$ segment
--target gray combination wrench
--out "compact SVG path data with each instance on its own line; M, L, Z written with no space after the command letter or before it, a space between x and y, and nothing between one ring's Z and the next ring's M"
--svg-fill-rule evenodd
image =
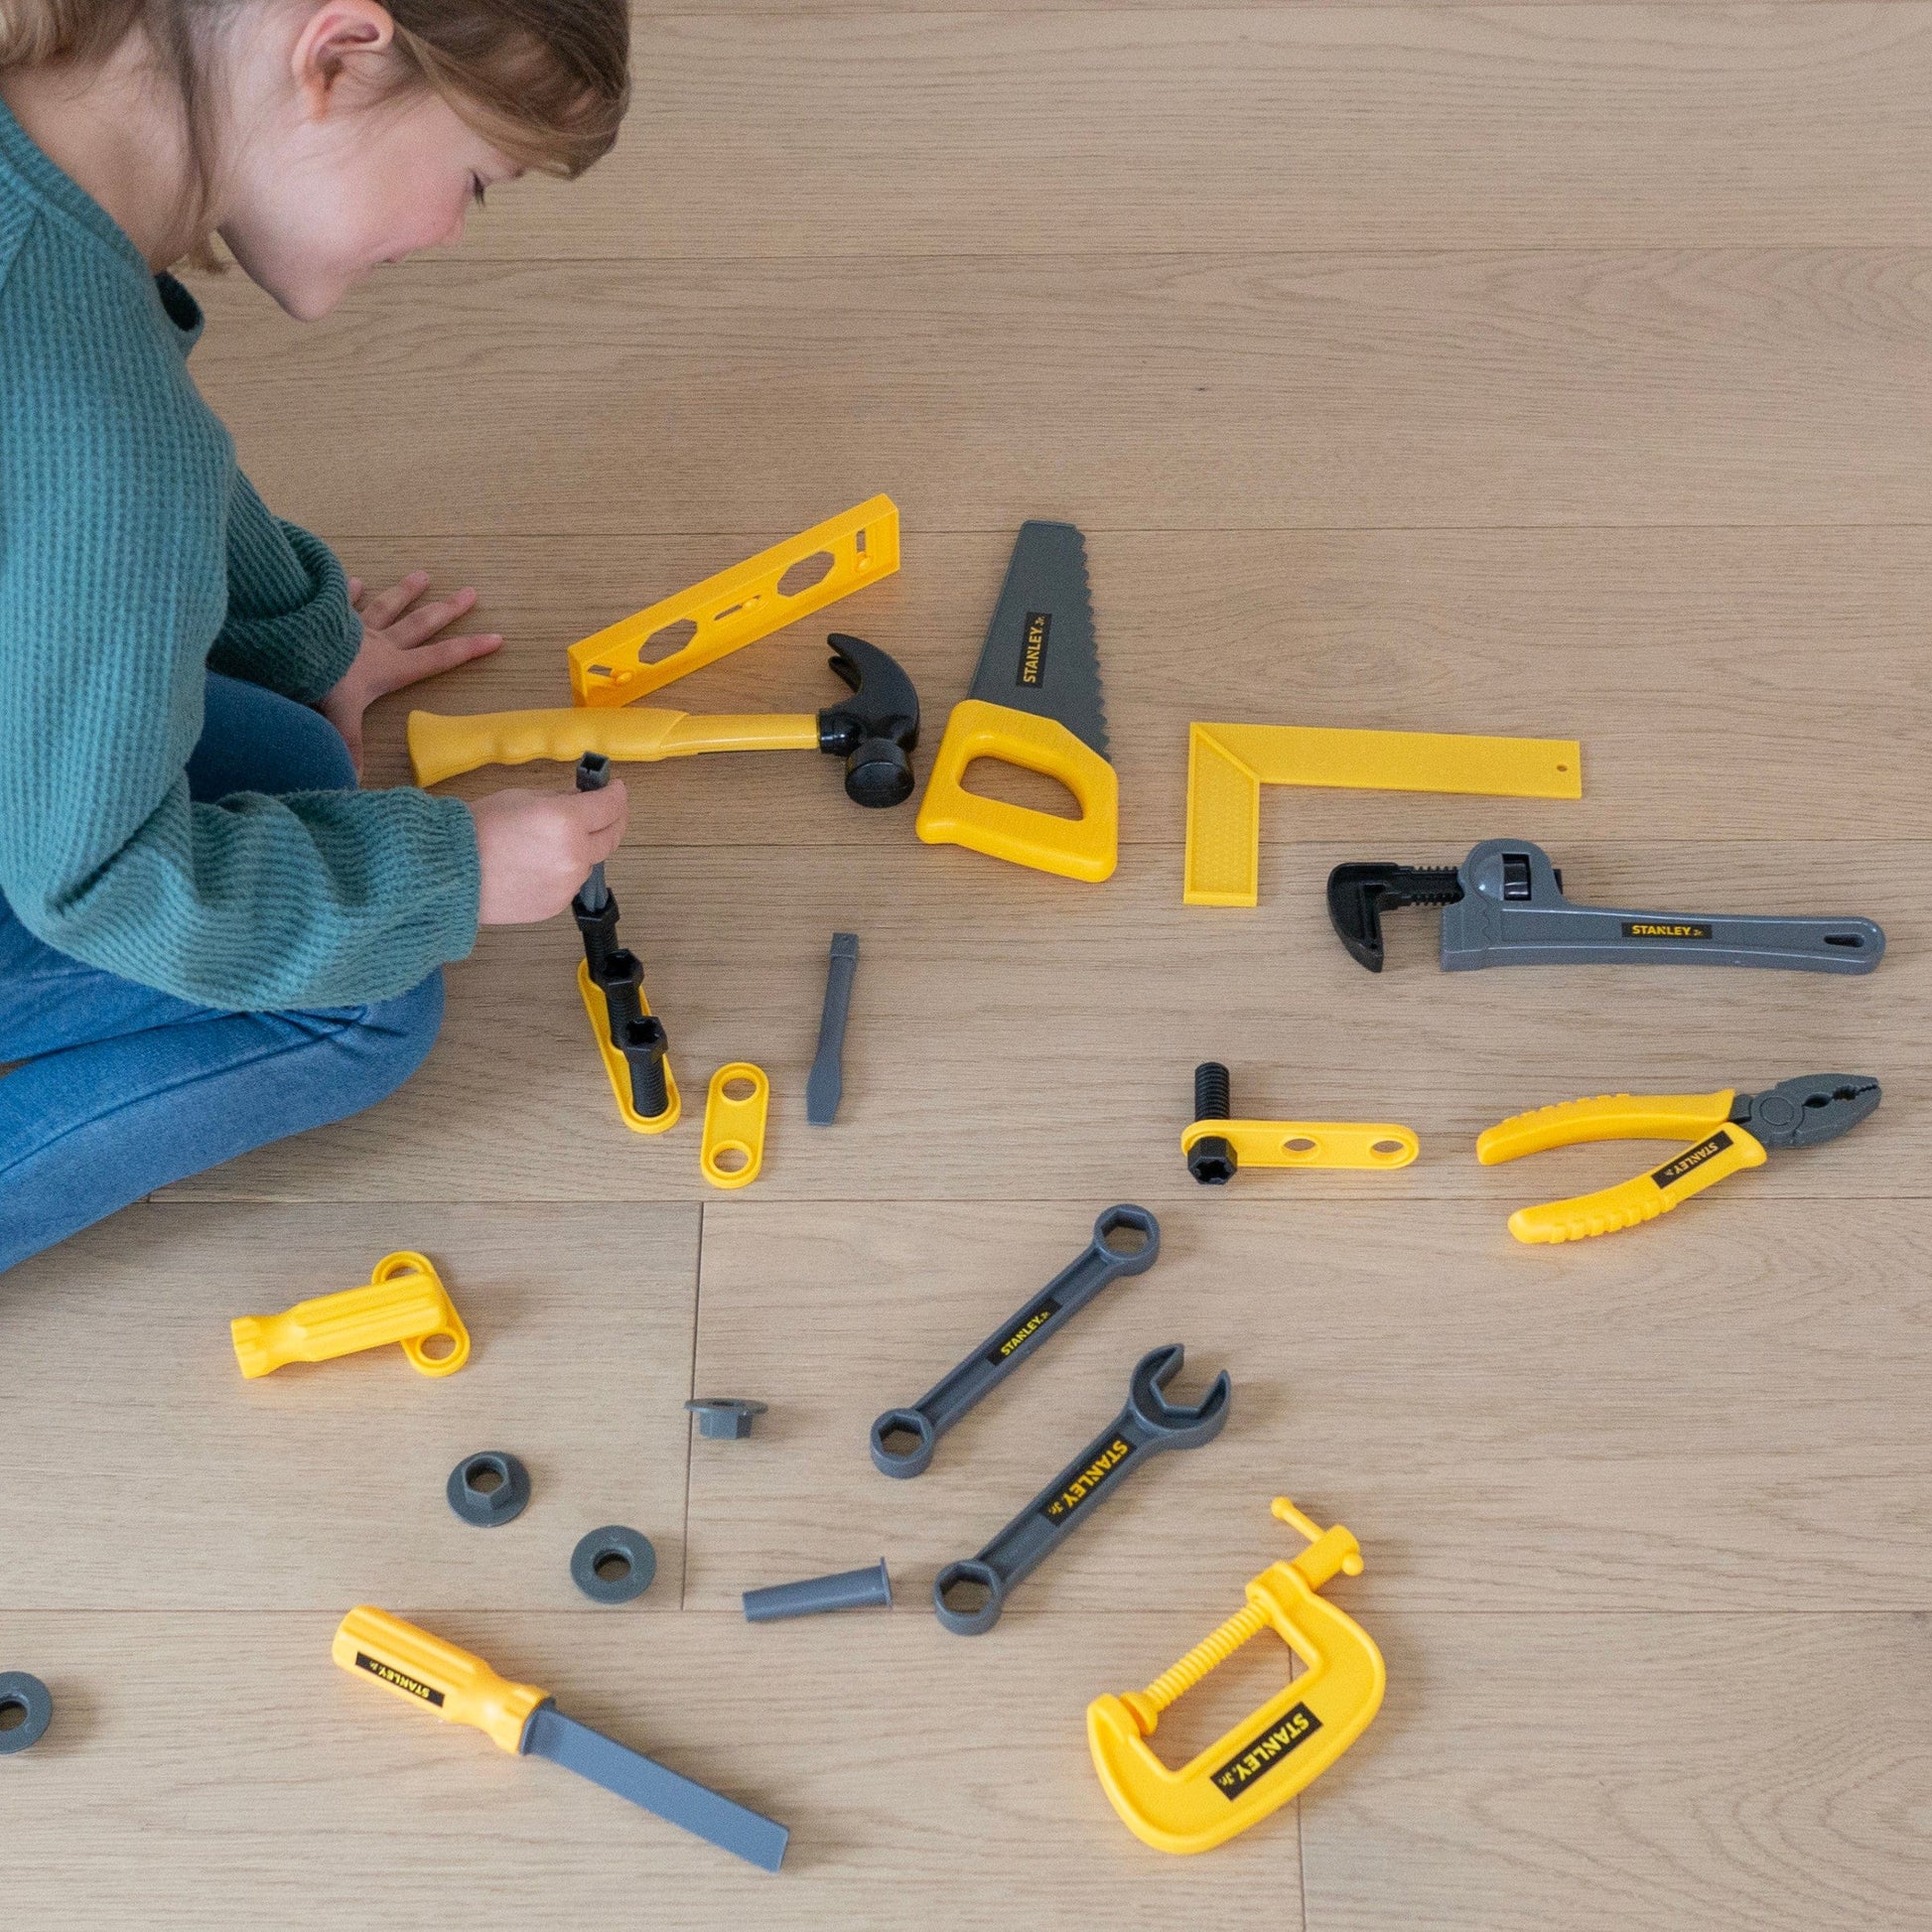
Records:
M1141 1206L1122 1202L1103 1211L1096 1220L1089 1246L910 1408L888 1410L873 1423L870 1440L872 1459L883 1474L902 1478L917 1476L929 1465L937 1440L1006 1376L1113 1281L1147 1271L1159 1255L1160 1233L1157 1217ZM1143 1245L1131 1253L1110 1246L1110 1237L1125 1228L1144 1237Z
M1381 863L1339 865L1327 883L1327 903L1333 927L1351 956L1371 971L1382 971L1384 952L1380 914L1403 905L1443 906L1440 965L1448 972L1513 964L1711 964L1857 975L1872 972L1885 950L1884 932L1869 919L1664 913L1603 908L1573 903L1564 897L1561 875L1540 847L1524 840L1491 840L1476 845L1458 868L1413 868Z
M1000 1618L1008 1592L1092 1514L1099 1502L1116 1493L1122 1478L1161 1450L1195 1448L1216 1438L1226 1422L1231 1392L1230 1377L1222 1370L1200 1403L1190 1406L1170 1404L1161 1391L1185 1358L1181 1344L1168 1344L1150 1351L1134 1368L1128 1400L1120 1415L973 1558L948 1564L936 1577L933 1589L935 1611L942 1625L958 1634L982 1634ZM985 1590L985 1601L971 1609L950 1607L946 1597L962 1586Z

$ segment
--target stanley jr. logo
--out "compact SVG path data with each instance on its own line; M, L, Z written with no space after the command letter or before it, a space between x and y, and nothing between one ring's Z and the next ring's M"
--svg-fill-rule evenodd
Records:
M1683 1178L1733 1145L1732 1138L1723 1129L1709 1139L1679 1156L1652 1173L1653 1182L1661 1189Z
M1251 1740L1212 1774L1212 1782L1232 1802L1320 1727L1320 1722L1305 1703L1297 1703L1272 1726Z
M1710 924L1694 921L1624 920L1621 925L1622 935L1627 938L1650 938L1696 940L1710 940L1713 935Z
M440 1708L445 1702L445 1693L365 1653L358 1651L355 1657L355 1666L402 1691Z
M1022 687L1037 688L1042 684L1044 663L1050 627L1050 613L1029 612L1026 616L1022 650L1015 682Z
M1097 1456L1041 1507L1041 1512L1050 1522L1062 1521L1097 1492L1100 1488L1127 1460L1133 1449L1123 1438L1115 1437Z

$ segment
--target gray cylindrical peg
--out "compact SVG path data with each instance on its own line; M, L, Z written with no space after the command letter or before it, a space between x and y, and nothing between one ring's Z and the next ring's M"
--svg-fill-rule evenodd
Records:
M882 1559L877 1566L746 1591L742 1596L747 1621L767 1621L859 1607L892 1605L893 1597L886 1562Z

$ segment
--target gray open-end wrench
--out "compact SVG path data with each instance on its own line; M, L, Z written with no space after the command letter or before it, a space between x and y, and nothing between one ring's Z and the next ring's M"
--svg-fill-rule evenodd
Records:
M1185 1358L1181 1343L1161 1345L1144 1356L1133 1371L1128 1400L1120 1415L973 1558L948 1564L936 1577L933 1591L936 1614L945 1627L958 1634L984 1634L998 1621L1008 1592L1092 1514L1099 1501L1116 1493L1123 1476L1161 1450L1198 1447L1219 1435L1226 1421L1231 1393L1230 1377L1222 1370L1200 1403L1190 1406L1170 1404L1161 1391ZM949 1607L946 1596L961 1585L984 1588L987 1600L971 1610Z
M910 1408L888 1410L873 1423L870 1440L872 1457L879 1470L893 1477L914 1477L929 1465L937 1440L1007 1375L1114 1280L1147 1271L1159 1255L1160 1233L1157 1218L1144 1207L1124 1202L1104 1210L1096 1220L1089 1246ZM1120 1252L1110 1245L1110 1237L1124 1228L1144 1236L1144 1244L1134 1252Z

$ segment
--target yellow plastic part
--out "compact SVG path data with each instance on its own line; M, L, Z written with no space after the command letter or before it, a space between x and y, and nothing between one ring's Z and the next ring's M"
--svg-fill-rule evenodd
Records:
M585 752L598 752L619 762L647 761L726 751L816 750L819 742L816 714L754 715L696 714L653 708L614 711L562 708L455 716L410 712L406 732L415 783L425 788L456 775L489 764L518 764L539 759L575 762Z
M899 518L894 499L882 494L579 641L567 653L576 704L591 707L623 706L897 570L899 562ZM830 555L830 569L810 586L787 595L779 586L788 570L821 554ZM643 656L655 633L686 621L696 628L688 642L651 663Z
M1116 869L1118 853L1118 778L1110 763L1058 721L970 698L953 707L915 823L918 837L927 844L952 843L1028 868L1090 883L1106 881ZM978 759L990 759L1048 775L1064 784L1079 804L1082 816L1073 821L968 791L963 783L968 767Z
M663 1063L667 1100L665 1111L649 1120L637 1113L631 1099L628 1062L611 1039L608 1003L591 977L587 960L579 962L577 974L578 988L622 1120L634 1132L650 1135L661 1134L676 1124L681 1114L681 1096L667 1055ZM641 1014L652 1012L640 986L638 992Z
M706 1179L719 1188L733 1189L745 1187L758 1177L761 1165L769 1092L769 1080L762 1069L750 1062L732 1062L720 1067L712 1077L708 1091L701 1152L701 1169ZM727 1085L741 1080L750 1082L755 1090L745 1099L733 1099L724 1092ZM719 1165L719 1156L737 1152L745 1157L744 1167L730 1171Z
M472 1349L469 1334L432 1263L421 1253L400 1250L379 1261L365 1286L301 1302L280 1314L243 1316L231 1320L231 1336L242 1375L253 1380L291 1362L317 1362L398 1342L413 1367L428 1377L452 1375L466 1364ZM426 1353L424 1344L437 1336L448 1340L449 1351L439 1357Z
M1340 1525L1323 1531L1285 1498L1276 1498L1272 1512L1310 1540L1310 1547L1292 1560L1275 1563L1246 1586L1247 1604L1142 1692L1099 1697L1087 1709L1088 1741L1099 1780L1120 1818L1144 1843L1163 1852L1192 1855L1219 1846L1271 1814L1331 1766L1373 1720L1383 1698L1387 1673L1377 1645L1361 1627L1318 1593L1336 1572L1359 1576L1363 1565L1356 1539ZM1146 1744L1162 1712L1252 1638L1272 1627L1305 1664L1306 1673L1179 1769L1169 1769Z
M1728 1120L1733 1089L1703 1095L1669 1096L1606 1095L1550 1106L1500 1122L1477 1138L1477 1157L1483 1165L1495 1165L1556 1147L1610 1140L1674 1139L1690 1134L1703 1137L1655 1170L1596 1192L1519 1209L1509 1219L1510 1233L1524 1244L1552 1244L1614 1232L1656 1218L1729 1174L1764 1164L1767 1152L1751 1133Z
M545 1691L501 1678L482 1659L401 1618L370 1605L351 1608L339 1627L332 1642L332 1659L344 1670L367 1676L396 1695L429 1710L445 1722L463 1724L482 1730L506 1753L519 1754L529 1715L550 1699Z
M1260 786L1275 784L1567 799L1582 797L1581 747L1576 741L1196 722L1190 725L1183 891L1184 903L1249 907L1258 904Z
M1197 1120L1181 1133L1183 1154L1204 1138L1219 1137L1229 1142L1240 1167L1393 1170L1409 1166L1420 1154L1420 1142L1413 1130L1390 1124L1242 1120Z

